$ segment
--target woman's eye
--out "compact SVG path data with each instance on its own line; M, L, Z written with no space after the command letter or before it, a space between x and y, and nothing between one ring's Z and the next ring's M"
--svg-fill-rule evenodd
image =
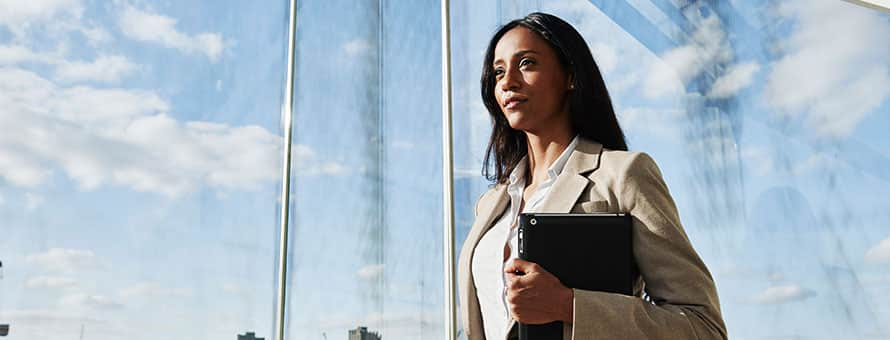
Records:
M522 59L520 62L520 66L522 66L531 65L535 63L534 60L528 59Z
M501 76L504 72L503 69L497 68L499 69L494 69L494 76L497 77Z

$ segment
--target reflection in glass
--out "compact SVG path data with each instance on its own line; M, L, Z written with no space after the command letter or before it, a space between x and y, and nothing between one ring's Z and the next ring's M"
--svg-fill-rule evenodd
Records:
M726 324L732 338L780 337L826 339L844 338L875 339L890 337L890 309L879 302L890 281L885 267L890 263L889 215L885 212L888 177L890 140L882 133L890 123L890 55L888 15L843 2L822 1L750 2L726 1L623 1L575 0L539 2L506 0L493 2L452 1L456 176L455 189L458 248L472 220L474 202L487 187L479 175L490 122L479 98L478 75L486 40L499 24L534 11L552 12L575 25L587 40L604 75L631 149L650 153L657 160L681 212L686 232L716 278Z
M392 339L431 339L443 338L441 248L442 240L440 51L438 2L334 1L301 1L298 9L294 133L296 149L292 181L292 243L288 311L288 336L292 338L342 338L356 334L373 334Z

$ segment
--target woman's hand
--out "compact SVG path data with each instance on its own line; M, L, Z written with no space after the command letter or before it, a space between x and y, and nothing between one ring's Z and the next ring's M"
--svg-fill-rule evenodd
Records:
M509 309L512 318L520 322L528 324L542 324L555 321L572 322L573 318L573 291L565 286L553 275L537 264L519 259L515 259L506 264L505 269L507 276L506 296Z

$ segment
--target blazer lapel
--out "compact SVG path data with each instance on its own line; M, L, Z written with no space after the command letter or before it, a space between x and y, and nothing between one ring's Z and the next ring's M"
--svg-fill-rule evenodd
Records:
M538 208L536 212L547 213L569 213L577 200L586 187L591 182L586 175L590 172L596 170L599 166L599 160L602 149L602 145L582 138L578 142L575 149L570 156L563 170L557 178L550 190L550 192Z
M501 215L509 201L509 197L506 192L507 185L499 185L495 192L487 199L479 204L478 211L478 215L465 242L466 243L472 242L473 248L486 230L492 227L492 223L495 218Z
M462 322L467 333L468 339L481 339L484 335L481 318L481 312L476 295L471 269L473 252L477 244L486 231L491 228L493 220L502 214L509 200L506 190L507 185L499 185L492 194L484 196L479 204L475 221L468 235L463 244L459 259L459 285L460 289L459 296L461 305L464 309Z
M589 182L587 178L578 174L564 173L558 176L551 189L550 193L536 210L536 212L545 213L569 213L574 204Z

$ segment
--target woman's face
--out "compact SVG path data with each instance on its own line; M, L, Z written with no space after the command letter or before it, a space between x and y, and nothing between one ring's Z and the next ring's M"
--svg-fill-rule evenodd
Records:
M495 48L493 66L495 81L494 93L499 106L513 129L529 132L538 132L561 125L568 124L569 117L565 99L569 89L570 82L558 59L554 50L535 32L520 26L510 30L501 37Z

